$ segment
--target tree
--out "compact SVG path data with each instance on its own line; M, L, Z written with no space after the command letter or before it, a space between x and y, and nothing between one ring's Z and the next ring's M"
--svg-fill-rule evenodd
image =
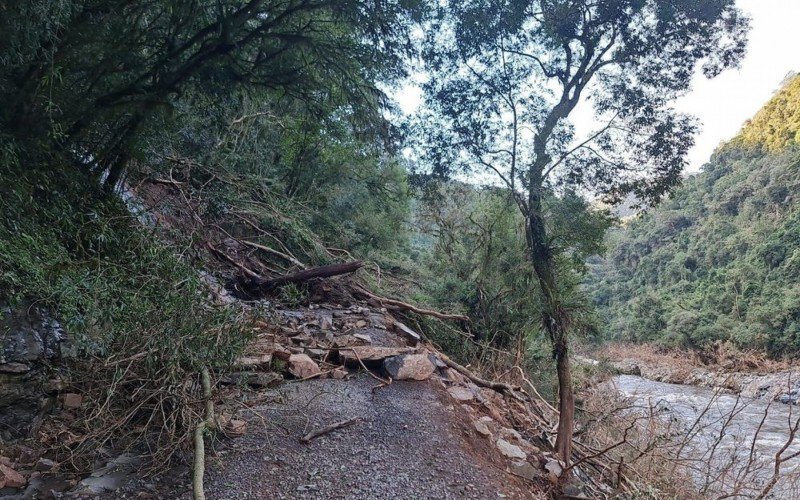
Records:
M570 460L574 410L567 338L573 316L565 299L570 281L559 269L558 262L572 251L552 239L553 221L543 200L571 190L599 195L612 203L633 192L642 202L655 202L677 184L696 130L692 119L671 109L670 102L687 90L698 65L709 78L739 61L745 50L748 21L730 0L533 0L527 1L477 0L445 3L429 21L423 54L430 77L425 87L426 105L421 127L424 140L423 158L441 175L460 169L493 173L505 185L525 219L527 251L543 297L542 325L551 340L559 384L559 421L556 448L565 463ZM580 107L593 110L598 126L580 137L570 119Z
M86 164L99 175L108 171L106 186L113 189L131 159L136 159L142 135L164 133L155 127L157 117L169 116L179 98L191 91L222 99L235 89L270 88L313 105L333 95L350 106L351 113L382 124L380 112L383 96L374 83L394 78L403 71L400 63L408 47L405 23L416 11L417 1L403 0L386 2L313 0L63 0L54 3L34 0L3 5L0 31L10 34L0 44L0 99L5 104L0 112L0 137L13 145L0 148L29 151L12 155L21 158L43 147L57 151L69 151L76 163Z

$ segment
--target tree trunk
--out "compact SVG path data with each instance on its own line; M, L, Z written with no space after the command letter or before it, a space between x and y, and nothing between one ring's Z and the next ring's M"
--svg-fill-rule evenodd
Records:
M106 177L103 188L108 194L114 193L123 175L132 155L132 149L136 134L145 118L145 113L139 111L130 119L120 134L119 139L109 149L106 155L110 164L108 176Z
M574 397L572 389L571 371L566 339L560 347L554 347L554 351L562 351L556 354L556 367L559 385L559 422L556 441L556 451L564 462L569 466L572 446L572 438L574 427Z
M556 367L559 389L559 418L556 442L556 450L562 461L569 465L571 453L574 424L574 398L572 387L568 348L568 330L570 322L569 314L562 305L556 279L556 265L552 250L548 242L547 232L542 212L541 194L532 190L529 200L530 211L527 218L526 234L530 258L542 291L544 305L543 316L543 325L551 340Z

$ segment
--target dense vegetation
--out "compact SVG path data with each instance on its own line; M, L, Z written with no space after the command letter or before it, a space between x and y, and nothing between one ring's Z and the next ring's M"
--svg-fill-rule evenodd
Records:
M94 419L85 425L108 432L85 445L103 443L115 430L143 423L164 430L154 448L167 449L199 418L197 387L184 383L204 368L225 371L247 340L247 319L238 308L213 305L203 272L214 266L213 247L245 241L264 253L256 270L268 276L351 258L369 261L358 278L384 293L427 306L470 315L468 326L411 316L416 327L455 358L509 374L509 366L523 367L540 384L553 385L552 365L557 365L562 416L572 412L569 354L573 337L605 329L607 338L660 341L697 347L722 339L776 353L800 353L800 213L797 209L800 79L795 80L695 177L656 209L609 235L610 258L590 260L589 287L580 289L589 256L602 253L611 213L585 201L587 192L613 202L631 194L653 202L677 185L694 132L692 121L672 108L671 101L686 91L697 66L711 76L737 63L743 54L748 23L731 0L720 0L698 9L693 2L641 0L609 2L566 1L438 3L412 1L60 0L19 2L1 7L0 106L0 306L43 305L65 325L77 356L73 369ZM422 112L404 129L386 92L421 60L430 69ZM163 187L172 205L157 207L158 225L123 202L133 191L143 201ZM578 138L569 115L590 95L599 125L588 137ZM452 179L475 171L497 177L483 187ZM305 290L286 287L275 300L303 302ZM571 443L571 422L560 430L561 443ZM585 292L594 295L599 317ZM419 26L427 36L415 41ZM569 444L560 447L568 462Z
M223 231L237 229L227 221L242 214L262 229L256 241L274 244L312 264L334 259L326 245L343 247L363 256L376 249L396 248L408 207L406 177L391 149L393 131L385 117L392 110L378 84L388 85L402 73L407 19L414 15L415 3L292 1L287 2L63 0L20 2L0 6L0 62L0 304L17 309L43 306L61 322L71 339L71 381L87 400L82 442L67 444L75 465L81 466L82 453L138 428L154 452L170 456L176 443L184 443L200 411L196 389L186 382L205 368L227 369L248 339L248 320L237 307L213 307L201 272L210 260L203 253L207 226L224 225ZM137 217L121 199L146 180L163 180L185 187L186 203L170 208L171 223L151 225L152 216Z
M759 349L775 356L796 356L800 351L800 163L800 149L796 140L800 131L800 78L795 77L746 125L737 137L719 149L700 173L686 180L684 186L658 207L630 221L625 227L610 233L608 258L593 261L589 287L607 326L606 336L612 339L659 342L675 346L703 348L715 342L731 342L741 349Z

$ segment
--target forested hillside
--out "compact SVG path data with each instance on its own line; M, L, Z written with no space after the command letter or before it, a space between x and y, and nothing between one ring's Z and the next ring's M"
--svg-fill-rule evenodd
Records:
M793 77L742 130L738 136L718 149L701 173L691 177L668 200L608 235L609 251L605 259L594 259L588 286L607 325L606 337L615 340L654 341L674 346L701 348L717 341L730 341L740 348L761 349L774 356L792 356L800 352L800 152L800 78Z

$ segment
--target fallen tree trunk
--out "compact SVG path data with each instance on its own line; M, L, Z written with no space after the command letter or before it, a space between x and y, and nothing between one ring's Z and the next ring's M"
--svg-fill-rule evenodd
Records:
M293 284L302 283L309 280L317 278L327 278L354 272L361 268L365 264L361 261L355 261L351 262L334 264L307 269L294 273L274 278L266 279L254 276L249 285L254 289L268 291L289 284Z
M388 308L393 308L422 315L431 316L443 320L447 320L469 322L469 318L464 315L450 314L437 311L420 308L411 304L394 299L378 296L359 286L354 286L354 292L367 298L375 301Z

